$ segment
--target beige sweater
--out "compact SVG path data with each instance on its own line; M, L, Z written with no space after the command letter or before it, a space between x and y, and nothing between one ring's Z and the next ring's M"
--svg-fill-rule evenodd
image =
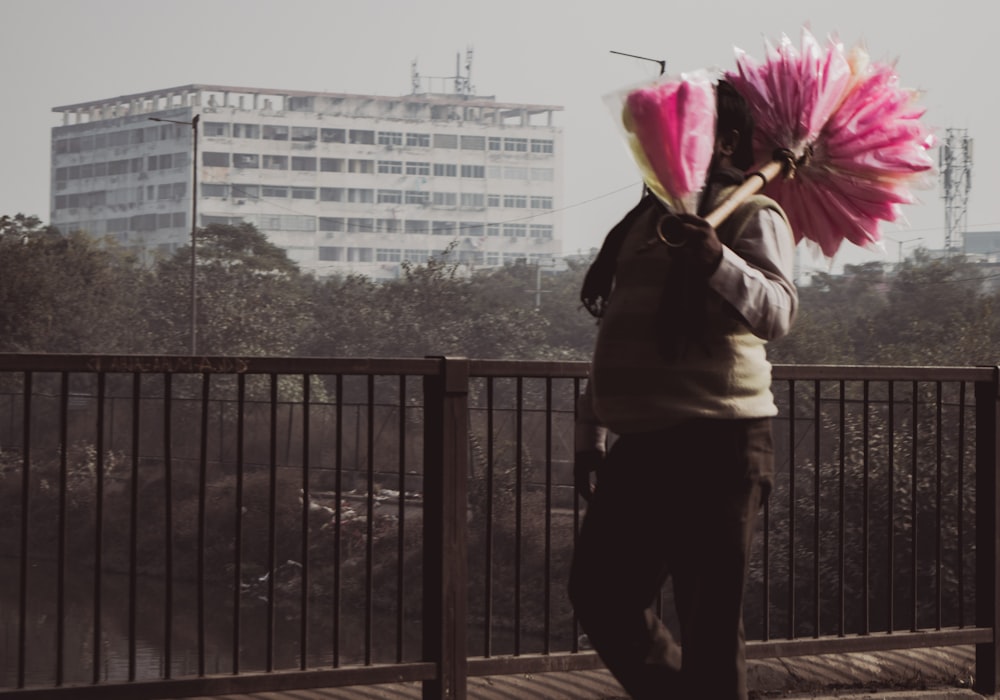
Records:
M670 274L669 248L659 243L649 245L660 212L656 208L639 217L619 253L614 288L599 328L587 396L581 407L577 449L585 449L601 439L586 425L592 421L620 434L655 431L694 417L726 419L774 416L776 409L770 389L771 373L765 350L765 341L786 334L797 308L797 296L791 279L794 256L794 241L783 213L770 199L757 196L746 203L717 231L724 244L722 263L709 280L704 333L699 342L690 342L678 356L668 359L658 350L656 316L666 274Z

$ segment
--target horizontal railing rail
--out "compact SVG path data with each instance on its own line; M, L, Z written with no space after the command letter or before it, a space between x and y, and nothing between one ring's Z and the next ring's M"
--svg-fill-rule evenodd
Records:
M591 669L601 666L574 618L563 589L583 509L573 490L573 423L587 363L425 358L407 359L0 355L0 659L0 695L7 697L168 697L411 681L423 683L425 698L463 698L468 676ZM751 658L976 644L978 689L997 691L997 370L991 367L778 366L774 367L776 479L758 530L744 608ZM671 625L669 586L659 604Z

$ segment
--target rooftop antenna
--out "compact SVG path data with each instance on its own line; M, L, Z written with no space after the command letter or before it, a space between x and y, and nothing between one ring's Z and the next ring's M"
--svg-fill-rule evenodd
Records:
M618 51L611 50L610 53L623 56L630 57L656 63L660 66L660 75L665 74L666 64L666 59L656 59Z
M411 82L412 94L420 94L421 78L417 68L417 59L414 59L411 64Z

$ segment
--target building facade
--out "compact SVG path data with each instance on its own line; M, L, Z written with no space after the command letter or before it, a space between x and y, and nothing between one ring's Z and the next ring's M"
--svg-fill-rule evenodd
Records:
M444 254L474 270L522 260L543 265L562 253L562 132L553 119L562 107L505 103L468 94L417 94L393 97L192 85L54 108L64 122L52 130L51 223L64 231L82 230L99 237L109 236L146 257L171 253L190 242L192 216L198 224L251 222L305 271L319 275L364 274L377 279L395 278L405 260L417 264Z

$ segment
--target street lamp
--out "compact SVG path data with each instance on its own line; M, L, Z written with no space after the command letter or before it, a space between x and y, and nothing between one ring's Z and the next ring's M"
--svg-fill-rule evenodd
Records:
M886 239L897 244L898 248L897 255L898 263L902 263L902 250L904 245L922 242L925 238L921 237L905 240L898 240L885 235Z
M195 115L191 121L184 121L153 117L147 118L153 121L170 123L189 126L192 128L193 140L192 189L192 212L191 237L190 272L190 355L195 356L197 348L197 309L196 286L196 252L198 181L198 126L200 115Z

